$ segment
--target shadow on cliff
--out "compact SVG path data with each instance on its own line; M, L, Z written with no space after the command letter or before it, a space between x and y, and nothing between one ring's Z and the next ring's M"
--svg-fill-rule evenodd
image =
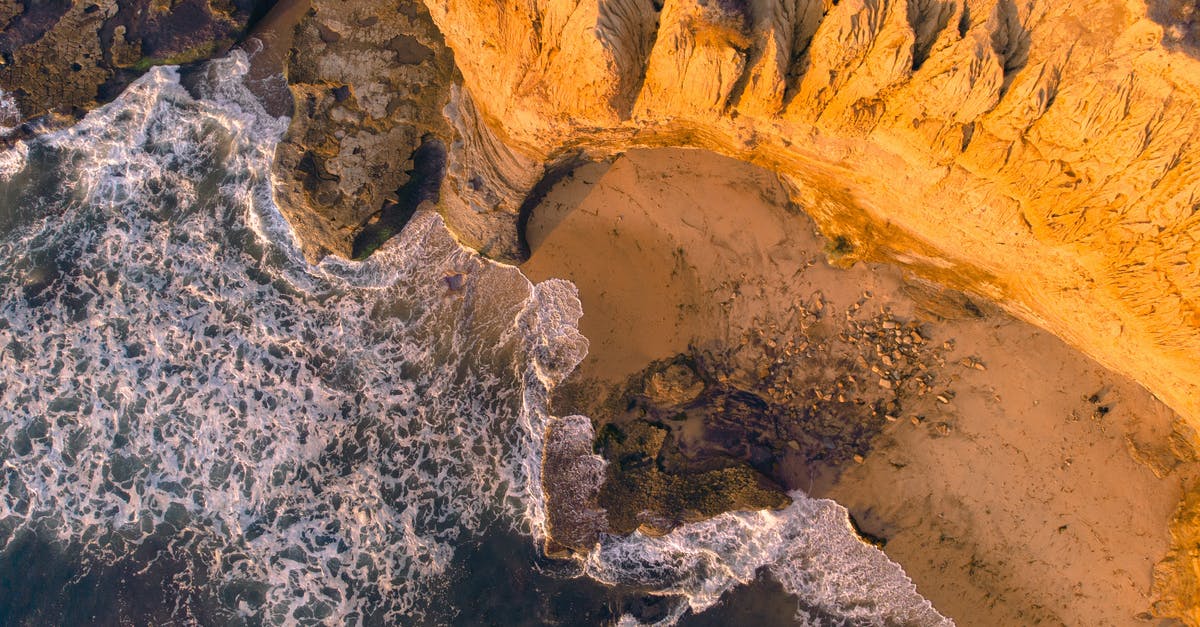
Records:
M530 259L534 248L529 241L527 230L529 222L535 211L552 189L561 182L574 177L579 169L585 166L595 167L601 176L611 165L611 161L593 161L583 153L575 153L546 165L541 178L527 194L518 211L517 234L520 249L518 258L520 262ZM566 214L562 214L553 221L552 229Z
M366 258L390 238L401 231L421 204L426 201L437 203L440 196L440 190L446 172L447 150L444 142L431 135L426 135L421 144L412 154L413 167L408 172L408 181L395 191L395 199L386 201L376 219L372 219L353 240L351 258L358 260Z
M1149 17L1164 28L1162 43L1169 50L1182 52L1194 58L1200 58L1200 0L1148 0L1147 4Z

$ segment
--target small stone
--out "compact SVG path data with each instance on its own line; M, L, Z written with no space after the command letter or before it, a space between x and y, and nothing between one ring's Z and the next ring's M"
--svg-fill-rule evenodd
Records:
M891 381L886 378L881 378L879 382L879 387L886 389L892 389L893 385Z
M936 398L940 403L945 404L949 404L949 400L946 396L942 395L937 395Z
M685 404L693 400L702 393L705 385L691 368L683 364L672 364L661 371L653 373L646 382L643 392L657 404L665 406L676 406Z
M865 461L865 459L862 455L856 454L852 457L855 463L862 465Z
M453 273L444 277L444 280L448 288L453 291L458 291L462 290L466 282L466 275L462 273Z

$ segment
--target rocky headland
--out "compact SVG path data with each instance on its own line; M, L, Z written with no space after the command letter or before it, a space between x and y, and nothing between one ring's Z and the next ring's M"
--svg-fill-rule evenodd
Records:
M230 0L0 2L0 123L11 139L75 119L154 64L198 62L256 34L287 74L292 124L276 158L276 194L310 258L366 256L418 210L438 210L462 241L537 278L566 277L579 285L592 352L555 398L555 411L590 415L607 468L584 528L555 533L559 551L585 551L595 532L660 531L729 509L781 506L787 487L837 499L850 510L864 537L883 546L941 611L965 624L1200 624L1197 438L1200 416L1200 12L1187 0L1068 2L992 0L699 0L495 3L460 0L281 3L234 1Z

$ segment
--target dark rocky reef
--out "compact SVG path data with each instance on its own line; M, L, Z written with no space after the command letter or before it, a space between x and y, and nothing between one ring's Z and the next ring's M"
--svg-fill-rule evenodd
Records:
M728 511L785 507L790 501L780 487L746 465L720 455L689 458L682 456L674 443L671 429L663 423L636 420L621 424L608 423L600 429L595 447L608 461L605 480L600 489L598 502L606 510L609 532L623 534L639 529L656 534L666 533L682 523L700 521Z
M726 511L781 507L789 503L784 488L811 490L818 478L834 479L846 467L863 461L887 426L904 416L937 437L950 434L954 424L924 417L941 415L933 408L950 402L954 395L943 376L952 344L929 341L921 323L902 319L886 311L868 311L869 294L838 316L819 294L800 304L795 327L785 332L769 326L754 330L738 345L715 343L651 364L616 387L578 378L568 379L556 392L552 407L557 414L582 413L595 421L595 452L608 461L598 492L575 508L605 512L608 532L627 533L638 528L651 533L665 533L682 523L705 519ZM921 310L929 318L981 315L977 306L964 298L963 306L944 311ZM590 538L589 534L561 538L551 529L557 543L586 551L576 540ZM982 364L964 361L956 366L982 368Z
M0 88L12 97L16 110L0 111L0 126L15 126L30 119L48 116L68 123L90 109L116 97L132 81L154 65L191 63L224 54L247 34L255 21L268 11L275 0L178 0L172 3L153 0L0 0Z

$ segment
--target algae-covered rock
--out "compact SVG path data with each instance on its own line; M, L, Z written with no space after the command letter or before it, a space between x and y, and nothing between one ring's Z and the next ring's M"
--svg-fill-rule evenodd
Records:
M648 533L664 534L680 523L702 520L728 511L786 507L791 502L781 488L750 467L729 460L726 467L698 472L670 472L663 467L662 456L671 433L664 427L640 421L620 425L606 424L597 434L596 449L609 462L598 500L607 511L609 530L613 533L628 533L639 528Z

